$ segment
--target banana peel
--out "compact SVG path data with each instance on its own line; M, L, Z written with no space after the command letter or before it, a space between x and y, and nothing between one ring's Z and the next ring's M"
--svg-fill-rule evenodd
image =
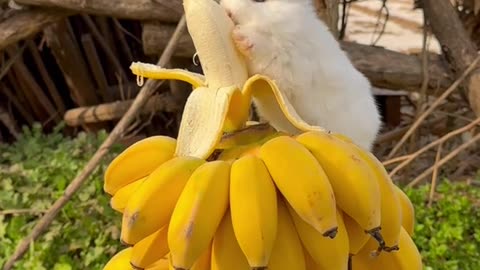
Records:
M234 28L233 22L219 4L213 0L183 0L188 31L191 36L203 69L204 75L180 69L167 69L156 65L138 62L131 63L130 69L142 82L143 78L179 80L191 84L194 91L190 94L185 105L179 130L175 156L192 156L205 159L212 154L224 133L234 132L247 126L251 104L253 99L281 124L278 128L280 132L285 132L293 135L307 131L326 131L323 127L309 125L298 114L287 98L280 90L274 81L268 77L258 74L248 77L247 67L244 57L237 49L230 34Z

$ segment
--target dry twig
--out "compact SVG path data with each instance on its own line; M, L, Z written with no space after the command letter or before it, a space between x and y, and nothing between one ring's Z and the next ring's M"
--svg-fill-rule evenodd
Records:
M402 138L395 146L389 154L387 158L392 158L397 152L404 143L421 124L451 93L456 90L459 85L465 80L469 73L475 69L477 64L480 62L480 54L475 59L469 66L455 82L437 99L433 102L431 106L420 116L414 122L410 128L407 132Z
M438 175L438 171L440 166L437 164L439 164L440 156L441 158L442 146L444 144L440 144L438 147L436 156L435 161L435 165L434 163L433 170L432 179L430 192L429 196L428 207L431 207L433 202L433 198L435 193L436 186Z
M436 165L436 166L440 167L455 157L461 152L475 143L480 140L480 133L478 133L478 134L468 141L464 143L451 152L439 161ZM435 165L424 171L421 175L418 176L407 185L407 187L412 187L419 183L422 180L432 172L435 166Z
M422 154L432 148L438 145L442 144L448 140L453 137L469 130L473 128L477 125L480 125L480 117L474 121L462 127L452 131L448 133L442 137L432 142L414 153L407 155L398 157L394 159L388 160L385 163L393 164L392 163L397 160L404 159L404 161L392 170L389 174L390 177L392 177L400 170L406 166L415 159Z
M46 212L45 210L27 209L10 209L8 210L4 210L0 211L0 216L10 215L29 214L36 215L40 215Z
M15 262L23 256L32 242L35 241L54 219L61 209L72 197L98 165L102 159L108 152L110 148L124 133L124 132L151 95L157 89L161 82L153 80L148 80L142 88L129 109L112 131L83 169L71 183L67 187L63 195L52 205L48 211L39 221L28 236L23 239L17 247L14 253L8 260L4 266L3 270L11 270ZM157 65L163 66L167 64L172 56L178 42L179 38L186 28L185 16L184 15L178 24L176 30L170 39L167 47L163 52Z

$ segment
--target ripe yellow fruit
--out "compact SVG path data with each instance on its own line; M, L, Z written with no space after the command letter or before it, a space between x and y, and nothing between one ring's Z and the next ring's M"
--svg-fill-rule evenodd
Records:
M302 244L295 227L295 225L285 204L284 199L278 196L278 228L275 242L267 270L289 270L293 269L298 270L306 270L304 253Z
M370 235L366 234L359 224L345 213L343 212L342 211L342 215L348 236L349 242L349 252L352 256L353 255L357 254L369 240L370 239Z
M230 188L230 208L234 231L237 240L251 267L266 267L269 261L277 233L277 205L276 188L263 161L258 157L253 155L249 155L240 158L233 162L230 175L231 179Z
M331 186L325 173L313 155L304 147L294 139L288 136L281 136L271 139L260 147L260 156L267 167L276 185L287 201L303 220L314 227L322 236L334 237L337 230L336 210L335 197Z
M131 265L136 268L145 268L151 265L157 261L161 259L168 254L169 250L167 239L168 226L166 225L154 233L144 238L134 245L132 250L132 254L130 260Z
M131 270L131 266L129 262L130 257L131 255L132 249L133 248L129 247L120 251L111 258L103 268L103 270Z
M140 186L146 179L148 177L144 177L129 184L119 189L110 200L110 206L115 210L121 213L123 213L128 201L132 195Z
M113 195L121 188L135 181L147 176L162 164L173 157L176 146L176 140L173 138L165 136L152 136L134 143L117 156L109 165L106 170L104 177L104 189L108 194Z
M240 247L236 239L234 234L230 211L228 210L224 216L216 232L214 237L212 246L211 265L211 270L251 270L247 260Z
M229 162L217 160L205 163L199 167L191 176L184 188L178 200L170 220L168 234L168 242L172 259L172 264L175 268L190 269L194 263L208 247L228 207L229 197L230 170L231 166Z
M409 198L400 187L394 185L395 191L398 196L400 202L402 213L402 226L407 232L411 237L414 234L415 218L415 210L413 205Z
M402 228L400 233L399 244L400 249L398 251L388 252L381 252L376 256L372 256L372 251L376 249L376 244L372 238L357 255L352 257L352 262L353 270L361 270L365 269L372 270L423 270L422 258L415 244L408 234L405 229Z
M332 239L324 237L310 225L303 221L297 213L289 206L290 213L293 219L296 228L304 247L319 267L326 270L331 269L338 269L344 270L348 269L349 251L349 241L347 232L340 211L337 211L338 232L336 237Z
M176 157L166 162L153 171L145 181L134 194L130 198L124 211L122 222L121 239L124 243L133 245L142 239L158 230L167 224L173 211L178 199L191 175L197 168L207 161L191 157Z
M379 186L373 173L370 168L355 151L355 149L348 145L343 141L325 132L312 132L301 133L295 139L308 149L314 156L324 170L333 189L336 202L341 210L348 214L351 217L365 230L371 232L379 229L381 222L381 202Z

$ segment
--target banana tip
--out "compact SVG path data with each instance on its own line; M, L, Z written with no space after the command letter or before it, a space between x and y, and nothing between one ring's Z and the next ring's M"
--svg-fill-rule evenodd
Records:
M338 227L335 227L329 230L324 233L323 234L324 237L328 237L332 239L334 239L336 236L338 232Z

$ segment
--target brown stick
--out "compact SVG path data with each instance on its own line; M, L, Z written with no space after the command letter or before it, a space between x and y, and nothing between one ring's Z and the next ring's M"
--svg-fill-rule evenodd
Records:
M414 55L408 55L377 47L359 44L352 42L341 42L342 48L346 51L356 68L366 75L375 86L382 88L419 91L418 90L424 78L422 71L422 62L420 58ZM165 42L173 31L173 26L156 22L150 22L143 25L142 39L144 52L149 55L157 55L161 53L165 47ZM439 88L446 89L453 81L454 77L445 64L439 55L430 55L428 71L429 74L428 87L431 93L436 92ZM195 49L192 41L190 35L186 34L181 37L178 48L175 55L181 57L192 58L195 52Z
M93 83L83 56L81 54L79 46L69 32L68 27L68 21L64 20L47 27L44 31L46 40L60 68L64 74L67 83L77 104L83 106L98 104L98 99L94 91L95 88Z
M395 146L389 154L387 158L392 158L404 143L409 137L420 125L426 118L432 112L454 91L457 89L457 88L467 77L476 67L476 66L480 61L480 53L477 57L470 65L454 83L438 98L432 103L430 107L417 118L408 131L402 138Z
M161 82L152 80L147 80L132 105L99 148L83 169L67 187L63 195L52 205L48 211L39 221L28 236L23 239L17 247L14 253L8 260L4 266L3 270L9 270L13 267L15 262L23 256L32 242L36 240L41 234L51 223L62 208L82 185L108 152L110 148L122 135L132 121L151 95L157 89ZM185 17L183 16L178 25L174 35L170 38L169 45L160 58L158 65L165 66L172 56L181 33L185 31L186 25Z
M10 209L8 210L4 210L0 211L0 216L9 215L30 214L37 215L39 215L45 213L45 211L44 210L26 209Z
M64 118L65 123L70 126L77 126L89 123L96 123L104 121L115 120L120 119L126 112L133 102L133 100L129 100L125 101L119 101L88 107L82 107L69 110L65 113ZM163 111L166 112L173 112L181 110L181 106L177 103L175 97L168 92L151 97L138 113L143 114L149 114L153 112Z
M12 44L14 44L21 40L28 38L39 32L48 25L70 15L72 13L66 11L60 12L57 10L44 10L32 9L34 10L19 11L11 17L0 23L0 51Z
M96 82L97 88L98 86L99 93L102 98L104 102L108 102L112 101L112 100L108 91L108 85L103 68L102 67L100 59L97 53L95 45L91 34L85 34L81 36L81 42L84 49L87 61L91 69Z
M451 138L469 130L480 124L480 117L474 121L462 127L457 129L450 132L438 139L425 146L413 153L405 156L397 157L399 159L405 158L401 164L397 165L389 174L389 176L392 177L399 171L410 163L419 156L425 152L438 145L442 144Z
M390 142L398 138L400 138L408 131L409 127L410 126L403 126L405 127L400 127L388 132L381 134L376 138L375 143L377 144L381 144L386 142ZM441 116L430 121L426 121L424 124L425 126L429 126L437 124L443 121L448 117L444 116ZM388 165L386 164L384 163L384 165Z
M477 53L477 49L473 41L471 40L450 0L423 0L423 9L430 24L433 32L442 46L443 53L450 62L456 71L457 75L460 74L469 67L476 57ZM466 78L465 85L468 92L468 98L473 111L480 117L480 65Z
M437 151L434 165L433 170L431 186L428 203L428 207L431 207L433 202L433 198L435 193L436 186L438 175L438 171L440 166L439 165L438 166L441 155L442 149L442 145L441 143L438 147Z
M43 110L47 113L48 117L53 117L57 122L61 120L60 116L56 110L55 110L53 105L33 76L30 71L23 61L16 61L13 65L19 74L22 81L26 84L33 95L31 98L38 102ZM15 53L16 53L14 48L7 48L7 53L10 57L14 57Z
M28 40L27 43L31 54L42 78L54 102L59 114L63 115L65 111L65 106L57 88L52 79L41 57L35 44L32 40Z
M443 158L437 163L437 166L440 167L455 157L461 152L480 140L480 133L478 133L478 134L468 141L464 143L451 152ZM433 171L435 165L428 169L418 176L407 185L407 187L412 187L416 185L421 181Z
M172 5L164 2L181 2L181 0L134 0L97 0L93 1L77 0L14 0L20 4L48 7L54 7L66 9L72 12L81 13L86 13L98 15L102 15L126 19L147 20L158 20L168 22L178 22L182 14L182 9L173 9Z
M15 121L11 115L4 107L0 105L0 122L4 124L7 128L12 136L16 139L20 138L20 134L18 130L18 127Z

